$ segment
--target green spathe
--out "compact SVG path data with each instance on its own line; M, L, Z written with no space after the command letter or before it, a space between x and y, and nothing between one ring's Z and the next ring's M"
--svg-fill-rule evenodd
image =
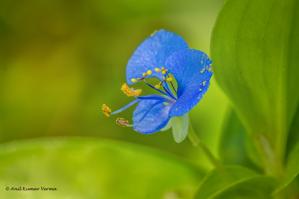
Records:
M181 142L187 137L189 128L189 118L188 114L183 115L185 116L177 117L173 117L170 122L171 122L172 130L172 132L175 142L179 143Z

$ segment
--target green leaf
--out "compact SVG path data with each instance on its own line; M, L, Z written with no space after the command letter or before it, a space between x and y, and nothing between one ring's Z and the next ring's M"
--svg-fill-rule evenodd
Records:
M299 183L299 157L298 159L299 150L299 108L298 108L291 126L288 138L287 147L287 160L286 173L283 179L280 184L276 189L274 193L274 195L280 196L278 195L288 196L288 198L295 198L297 197L294 197L299 195L299 189L298 191Z
M187 136L189 128L189 118L188 114L186 114L180 117L173 117L170 122L171 122L172 132L175 142L179 143L183 141Z
M288 138L287 147L287 163L286 174L280 184L277 188L274 193L274 195L282 195L284 196L289 195L288 199L289 198L299 195L299 158L298 160L299 149L299 108L298 108L291 126Z
M274 194L279 196L280 195L286 196L286 195L290 196L287 198L295 198L297 197L294 197L299 195L299 161L298 157L299 151L299 133L298 135L299 129L299 109L297 109L297 111L290 129L288 140L287 149L288 158L287 159L286 174L278 187L275 191Z
M229 112L226 119L225 124L222 129L222 132L218 151L222 161L225 164L236 164L252 168L257 169L256 165L260 165L260 161L257 156L252 143L247 134L244 128L236 114L233 110L229 110Z
M172 156L149 148L121 142L104 140L96 140L79 138L75 139L48 139L14 142L0 146L0 198L39 198L43 199L54 198L60 199L71 198L77 199L82 198L107 198L111 199L154 198L163 198L176 197L191 198L194 193L201 178L201 171L195 167ZM32 192L18 191L4 191L7 186L10 188L22 186L27 187L56 187L58 191L36 191Z
M237 184L228 189L215 198L219 199L268 199L272 198L271 195L272 191L276 184L275 180L273 178L264 176L257 176L259 177L254 177L243 182Z
M299 95L298 89L299 79L299 59L297 58L299 53L299 11L299 1L295 0L285 0L281 1L269 0L228 0L220 13L213 32L211 48L212 57L216 80L230 98L242 122L250 133L260 135L264 146L269 145L278 160L282 162L284 155L284 151L287 134L290 124L297 108ZM264 151L270 151L269 148Z
M299 143L297 143L293 150L290 154L288 158L287 167L287 173L284 179L280 185L276 190L274 194L278 194L279 193L288 187L299 175L299 154ZM299 192L298 187L296 191Z
M253 171L248 169L244 167L235 166L225 167L225 170L221 171L214 170L209 174L206 177L203 181L197 192L196 199L200 199L227 198L221 196L228 195L232 196L237 194L244 191L247 186L248 189L255 190L258 192L269 196L272 190L273 179L269 180L270 179L265 180L265 177L259 175ZM263 187L259 188L259 184L264 184L266 180L268 185L264 185L267 189ZM258 186L254 185L255 182L260 182L255 184ZM269 191L269 187L271 187L271 191Z
M298 134L299 130L299 108L298 106L297 111L295 115L289 132L287 146L287 154L288 154L293 150L297 143L299 143L299 132Z

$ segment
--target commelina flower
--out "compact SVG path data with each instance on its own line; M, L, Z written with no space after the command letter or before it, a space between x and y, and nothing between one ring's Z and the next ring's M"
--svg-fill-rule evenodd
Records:
M212 74L211 65L211 61L205 53L201 51L189 48L183 38L176 34L165 30L159 30L143 41L137 48L129 60L126 69L126 82L121 87L121 91L128 96L134 98L133 101L118 110L113 111L105 104L102 105L102 111L107 116L116 115L134 105L137 105L133 113L133 123L131 124L124 118L117 118L116 123L121 126L129 127L133 127L134 130L143 134L150 134L172 128L173 135L176 142L180 142L184 140L188 133L189 119L188 114L193 107L200 101L208 89ZM142 95L142 89L135 89L129 86L138 83L143 83L154 91L154 94Z

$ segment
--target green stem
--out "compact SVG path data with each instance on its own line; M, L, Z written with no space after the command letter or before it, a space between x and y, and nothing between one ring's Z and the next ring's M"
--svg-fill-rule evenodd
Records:
M201 149L212 164L215 168L222 171L224 168L220 161L214 156L207 146L203 143L194 130L192 126L192 124L190 124L190 130L188 134L188 137L190 141L193 145L193 146L200 147Z

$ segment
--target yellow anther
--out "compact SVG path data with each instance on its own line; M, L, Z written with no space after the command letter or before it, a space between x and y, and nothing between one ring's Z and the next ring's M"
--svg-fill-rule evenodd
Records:
M161 70L162 74L166 74L167 73L167 69L165 67L161 67Z
M163 66L161 70L162 72L162 74L166 74L167 72L167 68L166 70Z
M151 75L152 73L151 69L150 71L149 69L146 73L147 75Z
M157 84L154 86L156 89L160 89L161 88L161 84Z
M169 82L173 80L172 77L167 77L166 80L167 81Z
M111 111L110 107L105 104L102 105L102 110L103 114L107 117L110 117L112 111Z
M135 97L139 96L142 92L142 91L141 89L137 89L131 88L125 83L121 86L121 91L129 97Z
M158 68L153 69L156 71L154 72L161 72L161 70L162 69Z
M138 80L136 78L132 78L131 81L132 83L136 83Z
M116 120L116 124L122 127L126 127L130 126L129 121L124 118L117 118Z
M147 73L143 73L142 75L143 77L147 76Z

